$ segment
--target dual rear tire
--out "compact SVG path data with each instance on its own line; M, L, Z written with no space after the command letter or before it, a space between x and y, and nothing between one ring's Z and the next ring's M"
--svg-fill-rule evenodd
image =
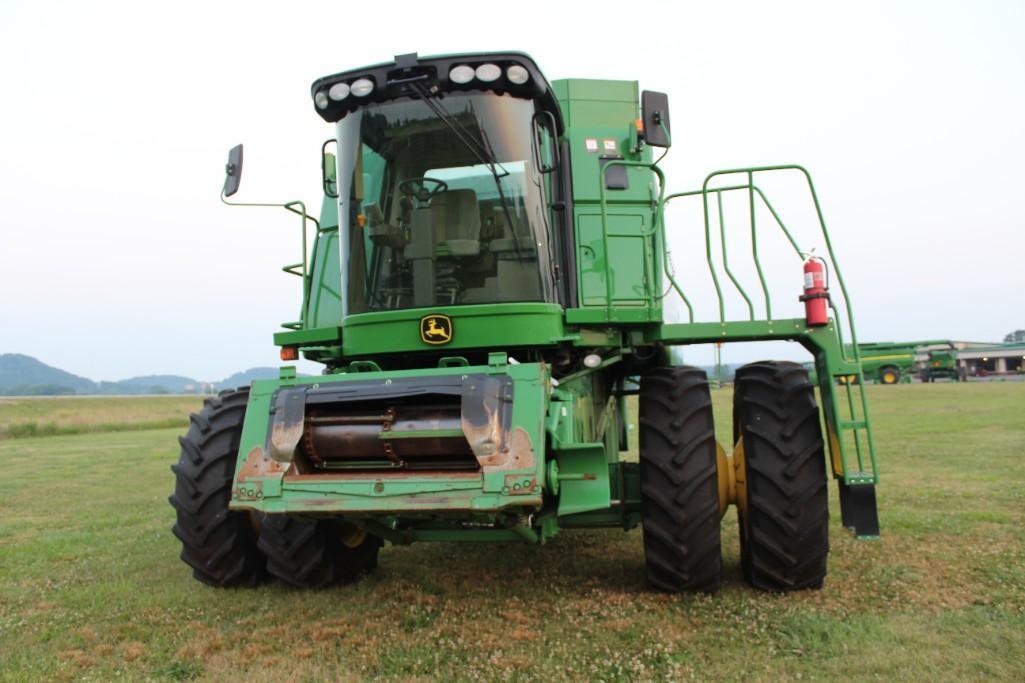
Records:
M267 557L269 573L288 584L300 588L324 589L336 584L354 581L377 567L378 552L382 544L380 539L352 526L331 519L311 520L281 515L267 515L264 520L257 548Z
M786 591L821 587L826 573L828 550L828 502L824 447L817 403L805 369L796 363L778 361L752 363L737 370L734 399L734 437L741 442L747 504L738 507L741 548L741 564L745 579L756 588L772 591Z
M329 520L313 520L281 515L266 515L228 510L249 391L226 391L205 401L202 410L190 416L191 423L187 434L180 438L181 452L179 462L171 467L176 479L175 490L169 501L176 512L176 522L172 530L182 544L181 559L192 568L194 579L215 587L250 586L258 584L269 574L293 586L308 588L324 588L334 584L355 579L376 567L381 540L354 527Z
M641 513L648 581L655 587L669 592L688 591L710 592L719 589L722 569L717 455L711 399L706 373L698 368L680 366L652 369L641 378L639 414Z
M793 362L758 362L737 370L734 397L734 441L743 444L734 451L741 467L738 516L740 530L742 571L747 582L761 590L784 591L822 587L828 552L828 514L824 452L818 409L806 369ZM651 370L642 377L640 395L640 466L642 521L648 582L660 590L711 592L720 588L722 570L720 523L721 516L718 459L710 394L706 374L698 368L684 366Z

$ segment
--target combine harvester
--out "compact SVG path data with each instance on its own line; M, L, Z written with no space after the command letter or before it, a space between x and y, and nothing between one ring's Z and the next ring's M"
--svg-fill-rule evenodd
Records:
M797 165L736 169L711 173L698 191L668 194L651 150L671 146L668 98L629 81L547 80L529 56L519 53L483 53L424 58L413 55L319 79L311 86L314 111L337 131L321 150L324 203L317 219L299 201L282 204L303 220L302 260L284 269L302 279L301 318L273 337L285 362L304 357L324 365L323 376L297 376L294 366L282 366L279 377L208 400L183 438L173 497L183 558L199 581L217 586L254 584L268 572L291 585L315 588L354 578L374 568L382 542L485 541L544 543L566 529L642 526L648 581L663 591L715 591L721 582L720 521L732 503L738 511L744 577L754 587L776 592L820 587L826 574L828 547L826 441L844 523L860 538L878 537L875 454L865 396L859 386L836 387L837 377L862 374L849 302L809 174ZM749 305L746 319L726 320L721 278L712 256L710 208L733 192L769 209L805 274L806 318L774 318L755 240L752 255L766 299L760 316L723 258L725 272ZM824 440L814 386L800 364L778 361L753 362L736 372L733 442L728 452L716 443L708 381L702 369L670 364L671 346L761 340L796 341L814 355L826 430ZM704 251L718 297L719 318L700 322L670 268L663 215L666 204L683 196L704 202ZM828 262L800 249L756 181L765 174L793 174L807 190ZM623 462L628 433L627 396L639 393L640 463ZM825 277L827 264L842 293L853 351L847 351ZM663 322L664 282L682 298L691 314L686 323ZM231 150L223 198L239 190L242 146Z
M916 372L924 382L933 381L937 378L948 378L958 382L961 378L957 363L957 348L953 342L946 340L924 340L907 342L880 342L860 343L858 347L864 378L885 385L891 385L911 381ZM856 381L856 377L851 376L844 381Z

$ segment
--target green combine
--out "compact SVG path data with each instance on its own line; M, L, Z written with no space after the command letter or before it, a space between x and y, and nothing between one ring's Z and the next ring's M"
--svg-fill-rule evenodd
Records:
M910 381L916 367L916 356L918 347L924 344L933 342L872 342L858 345L865 379L874 380L881 384L892 385L903 381Z
M948 379L954 381L962 381L966 379L965 374L958 364L958 351L952 342L935 342L934 347L923 350L927 357L921 365L920 377L923 382L933 382L937 379Z
M945 340L922 340L906 342L874 342L857 344L864 378L882 384L891 385L903 382L910 382L916 373L925 383L938 378L948 378L956 381L960 379L957 361L957 349L952 342Z
M661 591L715 591L721 583L720 521L732 503L738 510L744 578L755 587L776 592L821 587L826 573L828 548L827 445L844 525L861 538L878 538L875 449L861 385L837 387L837 378L862 374L848 297L808 172L794 165L724 170L710 175L698 190L669 194L652 150L671 146L668 98L629 81L547 80L531 58L522 53L483 53L421 58L415 54L318 79L311 88L314 111L335 130L321 150L323 205L315 218L300 201L280 205L302 217L302 259L284 269L300 277L301 315L273 337L285 362L303 357L323 365L321 376L302 376L286 364L278 377L209 399L182 440L172 504L183 558L199 581L216 586L252 585L269 574L293 586L317 588L354 579L376 567L381 544L444 541L544 543L573 528L642 528L647 579ZM790 243L796 269L814 257L798 244L757 182L765 174L791 174L802 182L818 217L819 243L842 297L815 291L805 297L829 304L829 320L775 317L758 254L755 206L775 217L762 231ZM716 443L709 384L703 370L670 363L673 345L790 339L815 357L824 421L806 370L796 363L765 360L736 371L732 444ZM718 318L696 321L692 303L670 267L663 210L677 199L703 203L705 231L690 230L718 296ZM726 224L709 219L733 193L751 204L749 246L765 301L758 307L728 265ZM639 463L620 459L628 444L628 398L635 394L639 405ZM230 152L223 200L237 192L243 161L241 145ZM664 322L666 287L681 298L690 314L687 323ZM731 282L749 309L740 319L726 319L724 289ZM838 306L854 348L847 351ZM723 272L712 250L721 237Z

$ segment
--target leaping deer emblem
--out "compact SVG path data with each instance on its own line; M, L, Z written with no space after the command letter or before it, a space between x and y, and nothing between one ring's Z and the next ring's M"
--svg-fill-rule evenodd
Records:
M428 316L421 322L421 332L423 341L429 343L438 344L445 343L451 340L451 322L447 317L439 316Z

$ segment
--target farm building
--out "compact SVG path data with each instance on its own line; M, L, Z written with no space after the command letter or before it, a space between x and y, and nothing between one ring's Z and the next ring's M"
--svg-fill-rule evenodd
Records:
M973 346L959 350L958 355L959 365L964 368L968 375L989 374L1016 374L1025 371L1025 343L1007 343L985 346Z

